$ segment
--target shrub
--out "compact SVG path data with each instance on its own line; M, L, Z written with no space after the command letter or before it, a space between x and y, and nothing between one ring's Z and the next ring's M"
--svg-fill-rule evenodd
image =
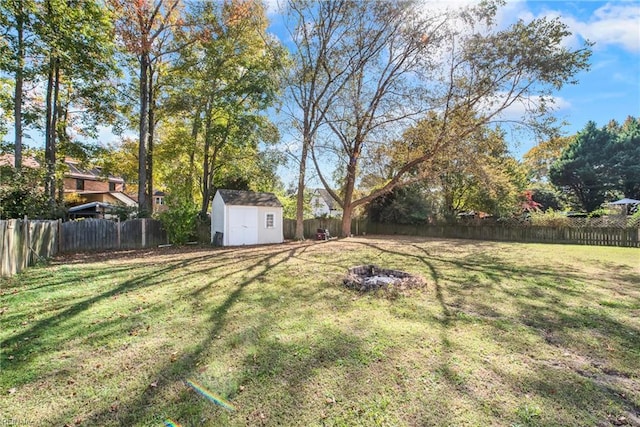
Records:
M163 224L168 236L170 242L178 245L182 245L195 238L197 221L198 208L193 202L180 202L172 204L168 203L168 210L159 214L159 219Z
M532 225L538 226L559 227L568 226L570 225L569 220L566 215L561 212L558 212L552 209L548 209L547 211L543 212L532 212L530 217Z

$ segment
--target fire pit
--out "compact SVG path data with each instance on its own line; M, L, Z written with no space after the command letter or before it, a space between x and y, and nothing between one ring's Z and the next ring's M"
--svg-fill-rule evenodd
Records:
M424 286L425 280L421 277L412 275L403 271L380 268L374 265L364 265L350 268L343 282L346 287L363 292L393 287L399 290L405 290Z

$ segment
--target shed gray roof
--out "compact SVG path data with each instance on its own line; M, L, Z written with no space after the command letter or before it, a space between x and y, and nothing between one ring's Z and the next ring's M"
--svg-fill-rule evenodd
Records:
M218 191L224 202L228 205L253 206L276 207L283 207L276 195L272 193L263 193L247 191L219 189Z

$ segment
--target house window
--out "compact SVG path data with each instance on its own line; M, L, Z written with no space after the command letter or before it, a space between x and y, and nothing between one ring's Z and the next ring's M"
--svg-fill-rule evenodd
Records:
M76 190L84 190L85 186L84 185L84 180L82 179L76 179Z
M266 217L265 226L267 228L275 228L275 214L273 213L267 213L265 219Z
M164 204L164 200L163 197L155 197L155 204L158 205L162 205Z
M112 182L109 182L109 191L111 192L116 191L116 183Z

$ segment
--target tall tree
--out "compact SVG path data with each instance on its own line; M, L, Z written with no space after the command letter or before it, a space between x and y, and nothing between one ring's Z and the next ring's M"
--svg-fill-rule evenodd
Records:
M343 0L330 0L319 2L304 0L292 0L288 2L287 13L289 33L294 45L293 52L293 65L288 79L287 92L291 104L290 111L295 124L294 129L299 133L301 145L296 202L296 221L295 238L299 240L304 239L304 229L303 225L307 161L310 149L314 144L319 128L325 121L326 115L333 102L348 80L348 74L354 70L350 63L354 58L342 55L338 48L341 39L346 36L351 27L350 15L347 11L355 7L354 3Z
M476 130L500 119L503 112L516 103L523 103L527 111L521 122L546 127L552 100L552 93L567 83L572 83L577 72L587 67L590 53L588 45L575 51L565 47L562 41L571 34L560 20L535 19L528 23L521 21L504 30L497 30L493 21L499 2L485 2L463 10L456 16L430 13L419 8L420 2L381 2L354 2L356 7L349 9L353 30L333 48L342 55L356 58L349 81L327 115L326 123L332 131L321 136L326 150L319 150L317 143L312 151L316 168L325 186L344 207L342 234L349 235L351 216L354 209L395 188L415 181L419 171L424 171L439 152L455 144ZM371 155L376 145L386 144L415 118L427 111L431 111L438 116L441 127L429 137L416 143L396 173L379 187L354 199L355 189L361 173L360 167L363 158ZM318 161L319 154L341 166L340 194L330 188L324 164Z
M151 213L151 201L148 195L148 166L149 158L147 150L149 142L154 140L151 132L154 128L150 120L154 120L154 105L152 97L157 95L154 90L154 72L153 65L161 56L165 54L174 29L182 24L181 15L182 0L108 0L116 15L116 28L127 51L136 57L138 64L138 124L139 128L138 167L138 202L141 216Z
M267 20L261 3L253 0L220 2L205 1L192 6L193 26L190 33L184 35L193 40L189 48L182 51L176 67L178 92L174 89L170 103L192 116L190 163L195 161L197 146L202 166L200 183L201 197L200 215L205 215L215 190L215 179L223 165L226 152L245 149L255 152L260 141L271 141L277 136L263 112L275 102L279 87L281 71L284 64L284 51L278 42L266 33ZM198 141L201 136L202 146Z
M565 188L576 197L582 209L588 212L595 210L604 202L607 191L612 189L608 176L607 155L608 147L614 137L610 128L604 127L599 130L594 122L589 122L582 131L578 133L573 143L563 151L561 157L550 167L550 179L554 185Z
M2 28L3 43L0 43L0 54L4 60L0 61L0 69L14 76L13 95L10 101L13 107L14 146L15 162L14 166L19 172L22 164L23 138L23 127L25 120L23 113L24 101L24 88L25 78L29 79L34 67L28 67L27 54L34 54L33 27L35 4L32 0L1 0L0 5L0 28Z
M528 173L531 179L538 182L544 182L548 181L549 170L551 166L561 155L563 151L570 145L575 136L555 136L534 146L523 156L523 161L528 170Z
M629 116L617 131L616 139L610 152L610 156L606 156L610 160L609 170L616 187L626 197L640 200L640 118L636 118Z
M57 185L56 180L56 159L60 148L70 145L71 141L68 131L73 119L70 111L72 107L81 118L76 120L85 131L95 130L95 126L109 116L113 110L112 98L108 94L113 87L107 78L118 73L113 60L113 29L109 13L101 2L93 0L45 0L37 14L39 19L35 25L40 41L47 56L43 64L43 72L46 76L45 158L46 170L45 189L49 197L51 208L55 207Z
M551 182L558 187L562 188L576 198L581 208L588 212L595 210L604 202L623 195L630 198L640 199L640 121L636 118L630 117L621 125L613 121L599 129L594 122L589 122L577 135L574 140L562 153L559 159L551 165L550 174Z

